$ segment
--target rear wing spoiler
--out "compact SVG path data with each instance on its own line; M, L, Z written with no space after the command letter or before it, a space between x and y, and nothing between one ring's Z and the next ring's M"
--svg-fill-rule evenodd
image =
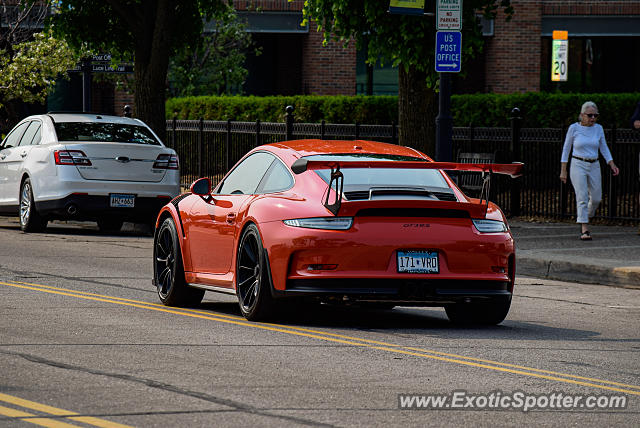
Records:
M524 164L519 162L508 164L455 163L451 162L409 161L350 161L320 160L311 160L300 158L291 165L292 171L297 175L309 170L330 169L331 173L327 194L323 205L336 216L340 208L343 191L343 175L340 170L344 168L387 168L410 169L432 169L462 171L479 172L483 173L483 185L480 197L481 204L484 198L488 207L490 180L492 174L504 174L514 178L521 177ZM329 203L329 197L334 181L336 192L334 203Z
M326 169L337 170L348 168L387 168L410 169L432 169L485 172L510 175L513 179L522 175L523 163L517 162L509 164L492 164L470 163L439 162L419 161L352 161L342 162L327 160L309 160L302 158L295 161L291 166L292 171L297 174L310 170Z

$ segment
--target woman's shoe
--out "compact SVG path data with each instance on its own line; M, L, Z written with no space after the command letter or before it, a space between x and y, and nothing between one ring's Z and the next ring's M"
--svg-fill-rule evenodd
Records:
M582 233L580 236L580 240L585 241L592 240L592 239L591 235L589 231L584 231L586 232L582 232Z

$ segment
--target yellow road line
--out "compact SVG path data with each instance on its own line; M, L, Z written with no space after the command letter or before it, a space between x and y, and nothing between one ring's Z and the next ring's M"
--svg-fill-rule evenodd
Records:
M93 417L81 416L77 413L36 402L5 394L0 393L0 401L37 411L64 418L104 428L129 428L129 426ZM53 420L44 418L30 418L24 420L28 422L35 423L43 426L56 427L74 427L76 426ZM0 414L13 417L31 417L36 415L29 414L0 406ZM2 413L5 409L13 412L12 414ZM41 419L45 421L46 425L41 423Z
M453 354L449 354L415 348L402 347L398 345L346 336L316 331L310 329L296 328L274 324L256 323L246 321L242 318L208 313L202 311L178 309L169 309L168 307L135 300L116 298L91 293L79 292L72 290L26 283L12 283L0 282L3 285L90 300L117 304L196 318L211 320L229 324L244 326L333 342L431 359L508 373L515 374L613 391L626 393L640 396L640 392L632 389L640 389L640 386L620 383L597 379L583 378L571 375L503 363L495 363L489 360L481 360ZM609 385L601 385L593 382L605 383ZM501 365L506 367L495 366Z
M437 355L507 367L564 377L592 382L604 383L634 389L640 389L640 386L594 378L585 377L547 370L534 368L491 360L465 356L420 348L410 347L373 340L326 332L300 327L290 326L268 323L260 323L263 325L269 325L281 327L288 329L350 340L358 341L366 343L391 347ZM16 282L22 284L59 291L65 291L71 293L112 299L115 300L140 304L161 308L167 308L165 305L135 300L109 296L63 288L24 282ZM240 321L246 323L245 318L231 315L217 314L201 310L186 308L174 308L177 310L222 318ZM252 327L256 325L251 324Z
M65 428L69 427L78 428L78 426L76 425L69 424L59 421L53 419L36 417L32 414L9 408L0 405L0 415L6 416L14 418L29 418L27 419L20 419L26 422L46 427L55 428Z

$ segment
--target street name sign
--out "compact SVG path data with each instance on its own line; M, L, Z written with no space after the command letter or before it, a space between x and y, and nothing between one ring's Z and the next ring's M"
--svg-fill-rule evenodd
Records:
M124 73L129 74L134 72L134 68L132 63L124 63L112 64L112 55L107 53L108 54L101 54L93 55L86 59L86 65L88 68L83 69L83 63L82 61L72 68L66 71L71 72L78 72L89 71L93 73Z
M568 31L553 31L552 50L552 61L551 80L555 82L563 82L568 80L568 72L567 68L568 62Z
M461 49L462 39L461 32L457 31L438 31L436 34L435 59L435 72L460 72L461 68Z
M437 30L455 30L460 31L462 28L462 0L438 0L437 7Z

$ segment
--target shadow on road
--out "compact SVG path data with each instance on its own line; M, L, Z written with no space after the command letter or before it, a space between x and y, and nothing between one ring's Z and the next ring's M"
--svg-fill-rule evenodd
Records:
M322 304L290 308L271 321L275 323L292 327L315 328L337 328L358 331L379 331L397 334L407 333L412 334L421 333L431 336L439 336L451 339L471 339L538 340L545 341L557 339L578 341L596 339L600 334L594 331L561 328L539 323L506 319L502 324L495 326L458 326L449 322L443 308L427 308L397 307L391 310L374 309L355 306L338 306ZM204 302L198 308L221 314L241 316L237 302Z
M34 236L43 235L58 235L81 236L144 236L148 237L152 236L153 231L149 226L125 222L121 231L117 233L106 233L100 232L96 223L91 221L50 221L44 232L36 233L29 233ZM18 218L5 218L0 223L0 229L13 230L20 231L20 224Z

